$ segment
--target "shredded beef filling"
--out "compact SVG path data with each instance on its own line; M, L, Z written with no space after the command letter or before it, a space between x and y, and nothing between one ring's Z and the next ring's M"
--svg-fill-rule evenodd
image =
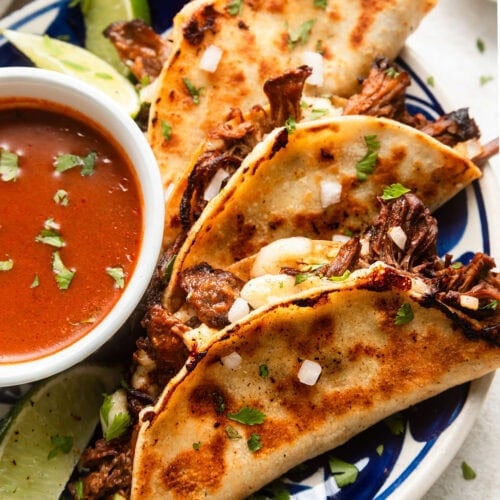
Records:
M218 269L213 269L208 263L202 263L182 272L181 283L181 288L187 293L186 302L194 309L199 320L213 328L222 328L230 323L227 316L230 308L238 296L243 285L242 281L231 273Z

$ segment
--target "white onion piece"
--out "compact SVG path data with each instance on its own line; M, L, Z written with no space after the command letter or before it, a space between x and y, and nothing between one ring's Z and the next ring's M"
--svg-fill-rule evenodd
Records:
M312 386L315 385L318 380L322 370L322 368L320 364L314 361L308 360L304 360L299 370L298 374L298 378L301 383Z
M201 57L199 64L199 68L205 71L212 73L216 71L220 61L223 53L222 49L217 46L212 44L207 47Z
M412 292L422 296L430 293L430 289L426 282L421 279L415 277L412 281L411 290Z
M362 256L366 256L368 255L370 251L370 247L369 240L366 238L361 238L360 242L361 244L360 255Z
M205 201L209 201L213 199L220 192L222 183L230 175L226 171L222 169L218 169L214 176L205 190L203 197Z
M460 303L461 307L466 308L472 310L478 310L479 308L479 302L478 298L472 296L464 295L460 295Z
M341 198L342 186L339 182L335 181L330 181L324 180L320 182L320 200L322 208L326 208L331 205L335 204L339 202Z
M341 243L345 243L351 239L349 236L340 234L334 234L332 237L332 241Z
M311 85L316 86L323 86L323 57L320 53L311 51L305 51L302 55L302 61L304 65L311 67L312 71L311 75L307 78L306 82Z
M403 229L399 226L394 226L396 227L392 227L388 230L388 234L393 241L401 250L405 250L407 240L407 236Z
M250 308L248 302L240 297L238 297L234 302L228 312L228 319L230 323L234 323L238 321L250 313Z
M277 240L267 245L260 250L255 259L251 272L252 277L261 276L265 274L270 274L279 273L282 267L288 265L292 265L290 261L299 261L310 256L312 249L312 243L309 238L301 237L291 237Z
M221 358L223 365L227 368L233 369L237 369L241 364L242 359L240 355L236 352L232 352L232 353L228 355Z

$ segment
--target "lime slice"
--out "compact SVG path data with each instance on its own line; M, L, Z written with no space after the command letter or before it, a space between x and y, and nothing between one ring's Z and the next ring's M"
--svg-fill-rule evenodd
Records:
M0 453L0 496L2 500L18 499L57 500L63 490L81 453L91 438L99 418L99 411L103 398L103 393L111 391L119 381L120 374L117 369L93 365L81 365L37 384L15 407L7 419L7 424L1 432ZM71 450L64 450L64 445L70 443Z
M111 97L122 106L125 111L133 117L139 109L139 99L138 94L132 83L107 63L87 50L69 43L43 35L38 35L12 30L3 30L2 34L19 50L23 53L38 67L63 73L73 76L99 89Z
M128 21L139 18L149 24L150 22L150 15L149 6L146 0L86 0L82 5L82 9L86 31L86 39L85 44L86 48L107 62L124 75L130 74L128 68L124 65L112 43L103 35L103 31L112 23L116 21Z

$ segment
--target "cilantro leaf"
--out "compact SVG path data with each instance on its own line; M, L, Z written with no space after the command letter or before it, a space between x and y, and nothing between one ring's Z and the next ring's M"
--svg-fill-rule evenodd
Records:
M74 483L75 495L77 500L83 500L84 498L84 492L83 483L81 480Z
M464 461L461 465L462 473L464 479L467 480L472 480L476 478L476 474L474 470Z
M378 456L382 456L382 455L384 451L384 446L385 445L381 444L377 446L376 451L378 455Z
M121 289L123 289L125 285L125 273L122 267L118 266L114 267L108 267L106 268L106 272L115 282L115 287Z
M328 114L329 110L328 109L320 108L313 108L311 111L310 115L310 119L313 120L319 119L320 118Z
M433 76L428 76L426 81L429 86L434 87L435 84L435 80Z
M498 302L496 299L492 299L485 305L480 308L480 309L485 310L496 310L498 306Z
M399 183L394 183L384 188L383 194L381 198L385 201L398 198L407 193L412 191Z
M73 446L73 436L64 436L56 435L51 437L51 441L52 447L48 455L48 459L52 459L59 454L69 454Z
M314 7L322 9L326 9L328 2L328 0L313 0L313 3Z
M363 181L367 180L368 176L373 173L378 158L378 154L380 147L380 143L377 139L377 135L367 135L369 136L364 136L364 140L367 147L367 151L363 158L357 162L356 166L357 176L358 180Z
M384 423L387 425L392 435L397 436L402 435L405 431L405 422L403 417L400 413L396 413L384 419Z
M295 119L291 116L289 117L288 117L285 123L285 127L288 133L291 134L296 131L296 123Z
M250 437L247 441L247 445L249 449L252 453L257 451L261 449L262 447L261 437L259 434L253 433L252 433Z
M161 129L162 135L164 139L170 141L171 139L172 131L172 127L170 124L163 120L161 120Z
M259 410L255 408L243 407L236 413L227 415L229 419L236 421L243 424L250 425L262 424L265 419L265 414Z
M119 412L112 411L115 404L115 400L113 395L105 395L105 397L100 410L101 423L103 428L103 435L107 442L122 435L129 427L131 423L131 417L127 411Z
M393 323L398 326L406 324L412 321L414 317L413 311L409 303L405 303L400 306L397 312L396 317Z
M199 451L199 450L201 446L201 441L199 441L192 444L193 448L195 451Z
M355 465L351 464L340 459L336 457L329 458L329 464L330 470L339 488L342 488L349 485L354 483L357 479L359 472Z
M93 174L94 173L95 161L97 156L95 152L90 152L89 154L82 159L83 163L82 166L81 175L84 176L89 176Z
M494 79L494 77L490 75L484 75L480 76L480 85L482 86L486 84Z
M485 45L484 41L480 38L477 38L476 41L476 46L478 50L480 53L484 53L486 48Z
M5 150L0 150L0 176L3 182L15 181L17 178L19 173L18 160L18 155L9 151Z
M385 70L385 74L392 78L396 78L401 74L395 69L396 68L390 67Z
M225 428L225 431L228 437L232 440L240 439L243 437L239 433L233 426L229 425L228 424Z
M76 167L82 167L81 172L81 176L88 176L94 174L94 169L96 157L96 152L90 152L87 156L83 157L73 154L62 154L57 156L54 161L54 167L56 171L61 173Z
M75 272L65 267L58 251L54 251L53 254L52 265L52 269L55 275L56 282L59 289L64 290L68 289L75 274Z
M292 32L288 31L288 46L291 51L299 44L303 44L302 45L306 44L309 39L312 28L316 20L312 19L302 23L300 27L296 31Z
M259 376L263 378L268 378L269 374L269 370L267 364L261 364L259 367Z
M347 270L340 276L332 276L328 278L330 280L328 281L340 282L345 281L350 275L352 273L348 270Z
M11 270L14 266L14 262L12 258L6 260L0 261L0 271L7 271Z
M226 5L225 9L228 14L232 16L236 16L241 14L243 5L243 0L232 0Z
M188 78L184 77L182 80L191 97L194 104L197 105L200 103L200 97L202 90L202 88L196 88L194 85Z
M30 288L35 288L39 286L40 282L39 283L39 278L37 274L35 274L34 278L30 286Z
M309 278L308 274L304 273L300 273L295 275L295 285L298 285L304 282Z
M63 189L58 189L53 198L53 201L57 204L63 206L67 206L69 202L68 192Z
M41 243L57 248L61 248L65 246L65 242L61 235L59 230L59 226L51 217L44 222L44 229L35 237L35 241Z

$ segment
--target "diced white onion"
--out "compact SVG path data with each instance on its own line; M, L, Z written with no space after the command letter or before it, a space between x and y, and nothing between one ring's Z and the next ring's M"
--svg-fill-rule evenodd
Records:
M232 352L232 353L228 355L221 358L221 360L223 364L226 368L233 369L237 369L241 364L242 359L240 355L236 352Z
M223 53L222 49L217 46L212 44L207 47L201 57L199 64L199 68L205 71L212 73L216 71L220 61Z
M326 208L331 205L335 204L339 202L341 198L342 189L342 185L336 181L332 181L324 180L320 182L320 197L321 207Z
M291 237L277 240L267 245L260 250L255 259L251 272L251 276L255 277L267 274L279 273L281 269L287 265L293 265L290 261L299 261L310 256L312 249L312 243L309 238L301 237Z
M240 297L238 297L234 302L228 312L228 319L230 323L234 323L238 321L250 313L250 308L248 302Z
M369 254L370 250L369 240L366 238L361 238L360 242L361 244L360 255L362 256L366 256Z
M218 169L211 181L205 190L203 197L205 201L209 201L215 197L220 192L222 183L230 175L226 171L222 169Z
M308 360L304 360L299 370L298 374L298 378L301 383L312 386L315 385L318 380L322 370L322 368L320 364L314 361Z
M311 51L305 51L302 55L302 61L304 65L311 67L312 71L311 75L307 78L306 82L311 85L316 86L323 86L323 57L320 53Z
M460 303L461 307L466 308L472 310L478 310L479 306L479 302L478 298L472 296L464 295L460 295Z
M412 281L411 291L419 295L426 295L430 293L430 290L428 285L423 280L418 278L414 278Z
M394 226L396 227L392 227L388 230L388 234L393 241L401 250L405 250L407 240L407 236L403 229L399 226Z
M332 241L341 243L345 243L351 239L349 236L341 234L334 234L332 237Z

